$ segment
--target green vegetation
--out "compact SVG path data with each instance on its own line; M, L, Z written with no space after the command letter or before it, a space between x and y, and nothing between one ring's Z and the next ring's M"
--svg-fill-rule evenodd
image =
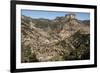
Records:
M31 52L30 48L29 48L22 50L23 55L23 59L22 62L38 62L37 58L36 57L35 53L31 53Z
M90 40L89 25L84 24L76 19L67 19L64 17L58 18L54 20L42 19L34 19L27 17L24 16L21 23L21 55L21 62L24 63L36 62L53 61L59 61L76 60L83 60L90 59ZM33 22L33 26L30 27L30 23L32 25Z
M90 35L88 34L81 34L80 31L78 31L73 35L72 35L71 39L69 39L71 44L75 47L75 49L71 51L70 55L66 57L66 60L73 60L78 59L76 60L80 59L79 60L85 59L89 59L90 57Z
M64 61L64 57L62 56L57 55L59 56L54 56L54 57L49 60L51 61Z

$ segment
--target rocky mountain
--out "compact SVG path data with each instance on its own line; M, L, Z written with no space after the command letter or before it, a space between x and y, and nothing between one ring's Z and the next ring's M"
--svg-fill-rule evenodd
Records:
M83 60L88 59L90 58L89 54L90 56L90 23L87 23L90 21L83 21L77 20L73 14L69 14L61 17L57 17L53 20L46 19L42 18L38 19L32 18L25 16L22 15L21 20L21 52L21 61L22 63L26 62L38 62L51 61L55 61L72 60Z
M82 22L85 24L89 25L90 23L90 21L88 20L83 20Z

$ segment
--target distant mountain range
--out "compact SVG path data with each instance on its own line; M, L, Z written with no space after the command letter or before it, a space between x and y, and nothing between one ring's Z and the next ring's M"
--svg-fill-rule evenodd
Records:
M32 18L25 16L22 15L21 18L21 41L22 51L21 62L37 62L50 61L54 61L71 60L80 60L89 59L90 57L90 45L89 47L90 39L90 20L77 20L74 16L68 15L70 16L58 17L57 17L53 20L46 19L42 18L38 19Z

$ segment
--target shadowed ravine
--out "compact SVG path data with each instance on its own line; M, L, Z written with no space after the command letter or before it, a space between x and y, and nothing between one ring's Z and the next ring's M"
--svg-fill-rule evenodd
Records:
M90 25L89 20L83 21L78 20L73 16L72 18L69 14L69 19L67 16L63 17L55 17L57 18L53 20L43 19L36 19L25 16L22 15L21 20L21 61L22 63L26 62L37 62L54 61L77 60L83 60L90 59Z

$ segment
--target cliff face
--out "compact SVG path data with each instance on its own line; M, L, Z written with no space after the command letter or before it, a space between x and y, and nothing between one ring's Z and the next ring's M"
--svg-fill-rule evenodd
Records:
M90 27L89 23L88 26L85 22L77 20L78 19L72 18L72 19L65 16L66 17L57 17L57 18L53 20L43 19L34 19L29 17L23 16L22 15L21 22L21 61L22 63L27 62L37 62L50 61L54 61L71 60L80 60L89 59L90 49L89 51L90 45Z

